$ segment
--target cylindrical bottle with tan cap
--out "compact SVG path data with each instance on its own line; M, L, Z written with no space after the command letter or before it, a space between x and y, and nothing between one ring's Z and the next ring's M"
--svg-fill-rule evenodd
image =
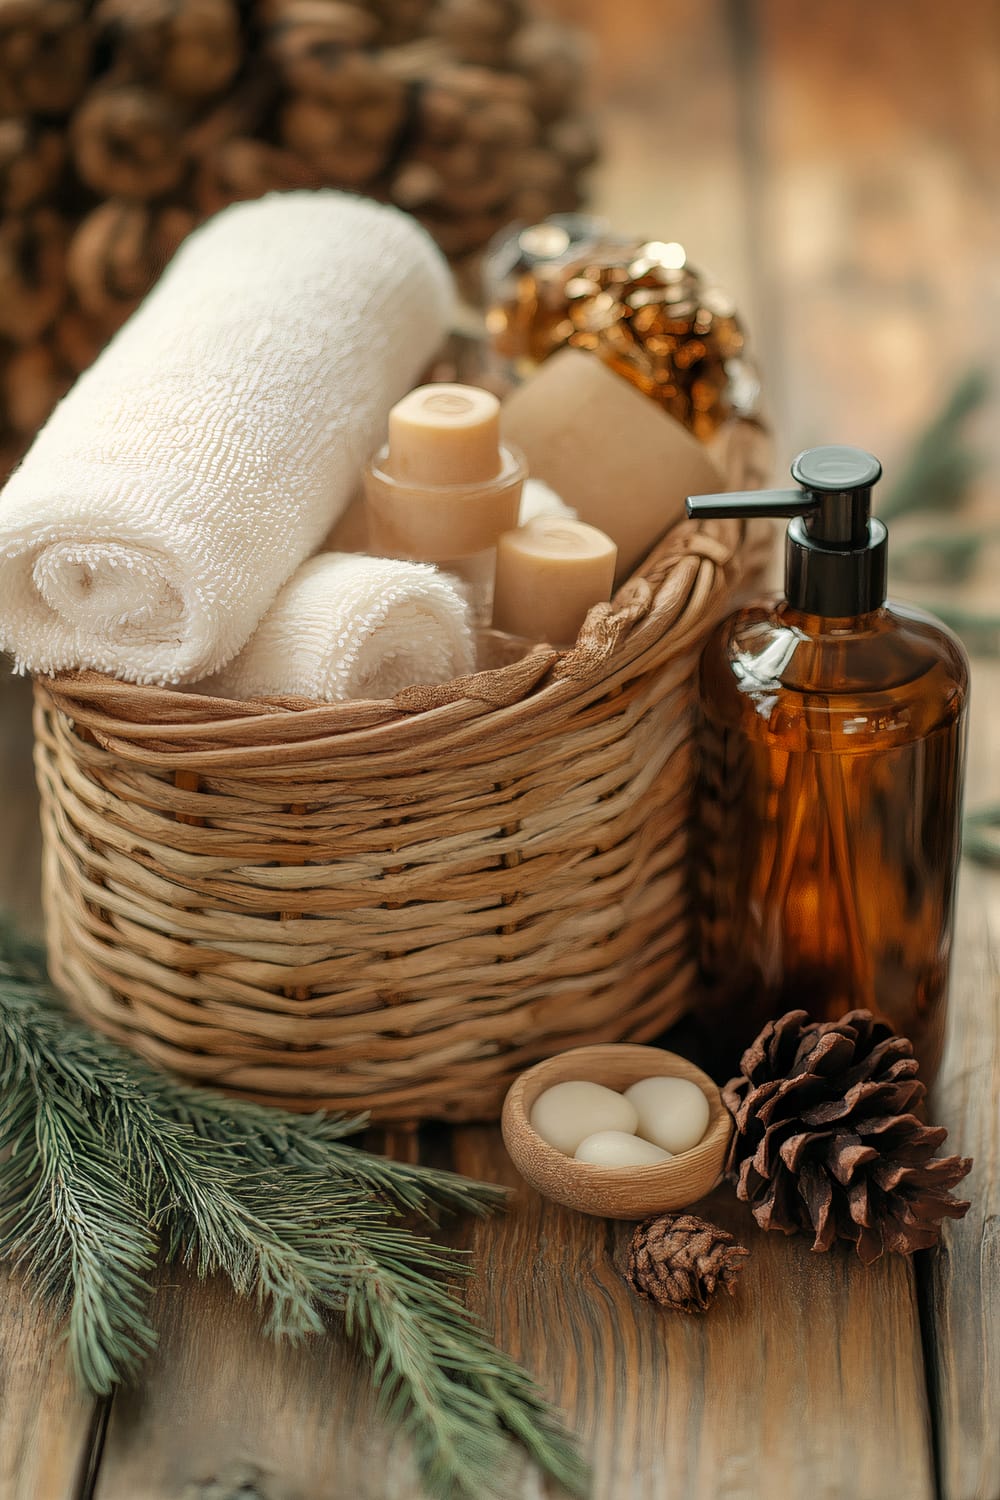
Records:
M494 629L530 642L544 642L557 646L573 645L590 607L611 597L618 551L612 539L595 527L559 516L539 516L521 527L503 534L498 543L493 615Z
M490 392L462 385L437 384L420 387L402 399L390 412L388 442L366 467L365 482L370 550L384 555L434 563L465 583L478 624L489 623L498 537L516 526L526 468L520 454L500 441L499 402Z

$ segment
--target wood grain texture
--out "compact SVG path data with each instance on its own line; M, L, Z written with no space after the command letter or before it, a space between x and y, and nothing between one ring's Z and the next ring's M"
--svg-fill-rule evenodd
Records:
M80 1398L74 1391L56 1321L28 1297L22 1284L0 1267L0 1500L79 1500L90 1462L91 1450L97 1436L98 1414L93 1403Z
M573 1215L522 1187L507 1217L476 1228L473 1237L478 1274L471 1288L473 1304L506 1348L533 1370L585 1441L596 1468L595 1500L884 1500L891 1495L921 1500L933 1497L930 1438L913 1271L905 1261L891 1257L867 1272L846 1254L813 1255L802 1241L759 1232L728 1189L716 1192L698 1211L734 1233L752 1252L733 1301L721 1298L704 1319L668 1313L634 1298L620 1277L630 1228ZM454 1133L454 1165L470 1174L518 1182L491 1127L468 1127Z
M941 1248L921 1265L928 1355L933 1367L932 1394L936 1426L941 1500L994 1500L1000 1493L1000 1143L1000 924L990 912L1000 910L1000 876L965 869L949 1032L942 1069L931 1099L934 1122L948 1126L951 1148L973 1156L975 1166L961 1191L973 1204L965 1220L946 1223Z
M341 1500L416 1500L422 1493L404 1442L377 1419L366 1374L352 1350L334 1329L327 1340L311 1340L297 1347L267 1340L254 1307L237 1301L222 1283L199 1284L180 1272L162 1277L153 1316L161 1335L160 1348L137 1389L115 1399L93 1500Z
M974 1166L959 1195L971 1198L971 1211L963 1221L946 1223L941 1249L921 1263L921 1288L935 1422L941 1500L994 1500L1000 1493L1000 1247L1000 873L966 863L962 872L947 1043L942 1068L930 1100L933 1119L949 1128L949 1149L973 1156ZM1000 731L1000 662L975 663L968 781L971 806L997 799Z

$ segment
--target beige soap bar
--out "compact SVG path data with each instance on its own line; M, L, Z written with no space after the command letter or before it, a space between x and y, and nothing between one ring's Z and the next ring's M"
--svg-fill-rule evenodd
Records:
M402 483L441 486L475 484L497 477L503 466L500 445L500 404L492 393L473 387L445 383L417 388L399 401L389 413L387 471Z
M546 361L533 376L506 399L501 417L505 437L524 453L529 473L550 485L583 521L607 533L618 546L617 583L629 576L668 529L685 517L684 501L689 494L718 493L726 488L725 480L699 441L674 419L590 353L567 348Z
M593 526L556 516L539 516L523 526L503 534L498 541L493 610L493 627L510 634L556 645L573 643L591 606L611 597L618 549L608 536Z

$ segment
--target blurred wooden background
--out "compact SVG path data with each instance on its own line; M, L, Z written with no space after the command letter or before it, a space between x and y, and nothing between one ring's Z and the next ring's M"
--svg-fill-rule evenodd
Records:
M993 0L969 0L958 9L923 0L570 0L546 0L547 8L589 30L592 40L595 98L604 118L606 157L595 179L594 205L617 223L681 242L729 286L745 310L763 368L782 456L815 441L847 441L872 448L890 466L962 370L978 362L1000 375L1000 8ZM994 418L983 422L984 439L993 443L993 513L1000 468L1000 434Z

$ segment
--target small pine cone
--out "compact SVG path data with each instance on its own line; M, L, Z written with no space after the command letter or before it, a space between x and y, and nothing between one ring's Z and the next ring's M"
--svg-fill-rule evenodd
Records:
M237 138L222 143L202 159L195 177L194 196L200 214L206 218L232 203L258 198L268 192L320 186L319 174L291 153L257 139Z
M626 1281L638 1295L673 1310L693 1314L706 1312L719 1288L735 1295L735 1282L750 1251L738 1244L730 1233L692 1214L664 1214L636 1226L630 1245L626 1273Z
M31 114L45 116L63 115L72 109L86 86L91 56L90 32L84 6L79 0L0 0L0 116Z
M239 12L232 0L100 0L93 13L93 25L99 48L111 58L107 72L118 82L147 83L181 99L204 100L222 92L231 83L242 61L243 49Z
M16 213L46 198L57 182L65 160L65 149L62 137L56 130L41 128L27 119L0 119L0 211L5 214Z
M182 121L167 98L145 87L124 86L97 91L88 98L74 116L71 129L71 143L78 172L86 184L102 195L142 200L157 198L169 192L180 182L186 167L186 153L181 131Z
M60 217L46 207L36 207L6 218L0 225L0 336L19 344L31 343L42 335L55 320L63 303L66 290L66 228Z
M914 1113L926 1095L909 1042L862 1009L829 1023L811 1022L805 1011L792 1011L766 1026L741 1059L741 1075L727 1083L722 1095L736 1122L727 1164L739 1198L749 1203L761 1228L812 1234L814 1250L828 1250L838 1237L852 1243L865 1265L889 1250L905 1254L937 1244L943 1217L962 1218L970 1204L956 1200L950 1191L972 1168L969 1158L934 1156L948 1132L924 1125Z
M110 334L119 327L156 280L181 241L195 225L195 214L186 208L172 205L160 207L110 200L97 207L78 227L69 249L69 276L81 308Z
M10 426L18 433L29 437L40 428L56 404L68 390L74 379L74 372L67 367L55 350L44 343L38 343L15 351L10 355L3 373L3 407Z

